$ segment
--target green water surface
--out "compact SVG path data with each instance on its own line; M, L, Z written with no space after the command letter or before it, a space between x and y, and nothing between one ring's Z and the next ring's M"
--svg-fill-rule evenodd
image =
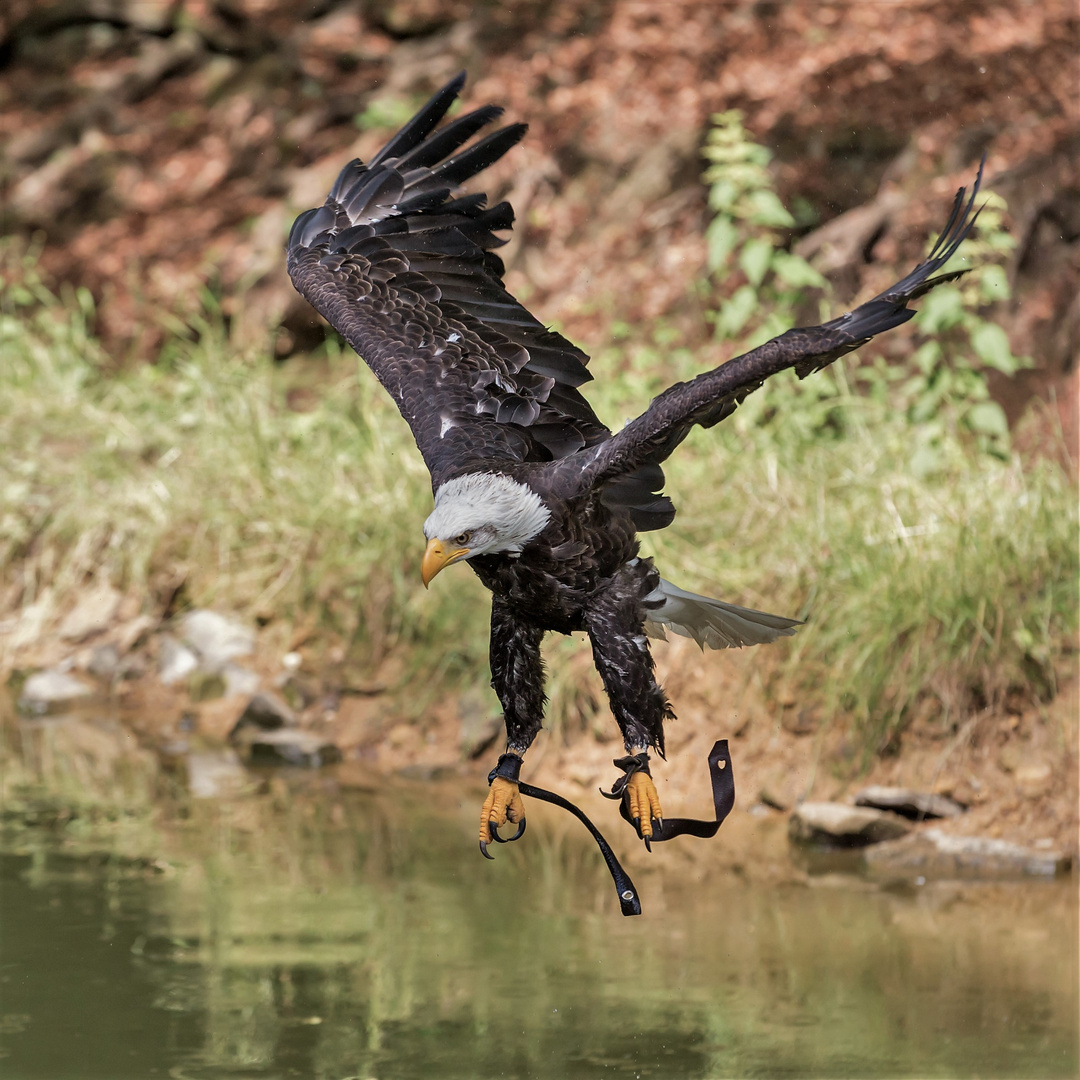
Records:
M805 881L700 869L658 853L654 868L636 873L646 915L622 919L594 847L556 812L537 811L524 840L485 864L472 842L474 799L440 791L441 811L428 810L431 786L401 783L381 793L296 791L277 783L266 792L227 802L181 803L149 825L19 827L0 846L0 1076L15 1078L238 1077L394 1078L777 1077L1071 1077L1078 1074L1076 881L1001 884L933 883L885 892L855 878Z

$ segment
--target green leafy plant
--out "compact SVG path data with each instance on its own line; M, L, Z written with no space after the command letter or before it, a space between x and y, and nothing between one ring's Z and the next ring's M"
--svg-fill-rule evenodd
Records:
M1001 406L990 398L986 375L991 369L1010 377L1023 367L1031 367L1031 358L1014 356L1005 330L982 314L988 306L1009 299L1010 291L1003 261L1017 243L1004 226L1005 201L994 192L979 196L983 204L974 233L954 260L942 270L957 269L963 261L971 267L969 273L958 281L938 287L923 299L916 322L918 329L930 336L912 355L914 370L898 383L899 397L912 424L922 425L911 467L922 474L940 464L943 425L951 422L971 433L979 449L1004 459L1008 456L1010 443L1007 421ZM880 363L874 368L880 377L885 373Z
M978 225L950 269L974 265L972 272L926 297L917 327L934 336L916 349L911 363L841 361L804 382L781 375L747 400L730 420L712 433L695 432L667 467L670 491L680 509L680 530L647 537L646 548L692 575L686 586L809 618L797 637L777 648L782 686L857 733L867 754L890 744L915 711L935 701L945 727L972 703L994 700L1011 687L1029 687L1036 696L1053 692L1055 655L1076 624L1075 507L1063 501L1068 481L1051 462L1025 466L1011 454L1004 416L988 395L987 370L1010 374L1027 361L1013 356L1005 332L986 316L989 306L1009 296L1002 260L1011 248L1000 199L988 195ZM768 151L752 142L735 111L717 115L705 152L709 165L708 291L720 296L712 316L715 338L740 353L820 310L824 316L837 309L829 284L810 264L783 248L794 221L773 190ZM704 488L717 494L702 508L694 493ZM754 661L768 668L776 661L772 653Z
M702 154L710 164L703 177L709 185L708 205L715 214L706 231L708 273L716 280L736 266L745 278L711 315L717 340L734 341L750 349L794 325L794 312L804 302L807 289L827 289L826 279L804 259L785 249L778 231L793 228L795 219L776 195L768 168L771 152L751 140L742 123L742 113L737 109L715 115Z
M1014 355L1005 331L985 315L987 307L1010 298L1003 262L1016 243L1005 228L1005 202L998 194L981 194L982 209L974 232L944 271L970 267L965 278L934 290L922 301L915 326L930 337L913 352L911 366L895 365L879 357L859 369L856 377L870 396L905 414L913 426L912 470L922 475L941 465L945 427L958 427L970 436L979 450L1004 458L1009 453L1009 434L1004 411L990 397L986 375L991 369L1009 376L1031 361ZM772 154L749 137L738 109L715 115L703 155L710 164L704 175L714 216L706 232L708 272L717 284L737 269L743 278L710 315L717 340L732 342L738 351L748 350L795 325L797 313L805 313L815 292L822 317L835 308L828 281L806 260L785 249L783 233L796 223L777 195L768 166ZM796 392L803 408L824 426L837 426L837 399L851 399L851 387L841 361L824 376L818 376Z

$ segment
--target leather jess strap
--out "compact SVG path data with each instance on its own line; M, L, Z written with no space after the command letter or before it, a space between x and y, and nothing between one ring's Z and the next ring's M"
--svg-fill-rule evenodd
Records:
M623 916L640 915L642 910L637 890L629 876L621 865L607 841L587 816L573 803L555 793L521 782L518 788L523 795L553 804L570 812L582 822L596 841L615 885Z
M670 840L682 835L710 838L715 835L733 807L735 794L733 774L727 740L718 740L713 746L708 759L709 771L716 819L711 821L681 818L652 819L653 836L650 840L654 843ZM629 797L624 793L620 803L620 815L636 829L629 807Z
M713 745L708 760L715 812L715 820L709 821L679 818L664 819L663 823L653 819L653 842L669 840L681 835L691 835L703 838L713 837L733 807L735 791L731 761L726 740L719 740ZM576 816L586 827L597 843L616 888L623 916L640 915L642 910L637 889L601 833L577 806L555 793L519 781L519 789L522 795L559 806ZM620 806L621 815L633 825L628 806L628 797L624 797Z

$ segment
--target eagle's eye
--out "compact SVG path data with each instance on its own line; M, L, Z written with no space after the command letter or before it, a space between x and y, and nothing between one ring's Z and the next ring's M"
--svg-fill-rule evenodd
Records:
M465 546L471 540L471 532L466 531L458 535L454 540L455 544L461 546Z

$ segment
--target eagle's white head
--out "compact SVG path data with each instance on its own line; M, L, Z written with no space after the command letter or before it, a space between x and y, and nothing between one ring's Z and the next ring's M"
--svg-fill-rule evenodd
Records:
M551 516L538 494L527 486L503 475L488 473L472 473L452 479L441 485L435 494L435 508L424 523L424 533L428 543L422 565L422 576L425 586L444 567L462 559L492 553L519 553L524 545L543 530Z

